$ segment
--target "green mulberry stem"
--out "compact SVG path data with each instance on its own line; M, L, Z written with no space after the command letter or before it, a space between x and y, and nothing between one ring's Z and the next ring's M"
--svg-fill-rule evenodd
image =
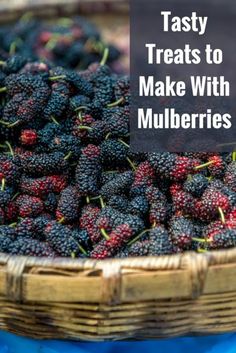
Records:
M101 60L100 65L103 66L105 65L108 59L109 55L109 49L106 47L104 50L102 59Z
M57 125L61 125L59 123L55 118L56 117L51 116L51 120Z
M214 161L210 161L201 165L196 166L194 169L196 170L204 168L210 165L214 164Z
M0 120L0 124L4 125L8 127L9 125L9 123L2 120Z
M236 152L235 150L232 154L232 161L236 161Z
M111 135L111 132L110 132L105 136L105 140L108 140Z
M57 222L60 224L61 224L65 221L65 217L63 217Z
M77 127L79 128L77 129L82 130L87 130L89 131L94 130L92 128L88 126L81 125Z
M80 110L78 115L79 119L80 122L84 122L83 121L82 111Z
M137 236L127 243L128 246L132 245L134 243L140 239L144 234L151 231L151 229L147 229L143 231L137 235Z
M5 189L5 180L6 182L5 178L2 178L1 183L1 191L4 191Z
M19 124L20 120L15 121L17 122L11 123L11 124L2 120L0 120L0 124L4 125L8 128L11 128Z
M205 239L193 237L192 240L200 243L206 243L213 242L209 239Z
M65 79L66 77L66 75L59 75L57 76L53 76L49 77L49 80L52 81L56 81L61 79Z
M210 182L214 179L213 176L208 176L210 177L206 177L209 182Z
M88 205L90 203L90 199L89 196L86 196L86 201Z
M17 197L18 195L19 197L20 192L17 192L16 195L15 193L11 199L11 201L14 201Z
M208 251L205 249L200 248L196 250L198 251L196 252L201 253L206 253Z
M128 148L130 148L130 145L126 143L126 142L121 139L118 139L118 141Z
M84 248L79 244L78 243L78 247L81 252L86 256L88 255L88 254Z
M101 233L106 240L109 240L110 238L105 229L103 228L100 229Z
M80 106L76 108L75 107L74 111L78 111L83 110L88 108L85 106Z
M220 213L220 218L223 224L225 224L225 216L223 211L221 207L218 207L219 215Z
M126 158L131 167L134 171L136 171L136 167L132 161L131 161L129 157Z
M104 209L105 205L104 201L101 195L99 198L101 206L102 209L103 207Z
M71 253L71 258L74 259L76 258L76 256L74 252Z
M68 160L72 155L72 154L71 150L64 158L64 160Z
M13 158L14 156L14 152L11 145L7 140L5 143L6 145L9 149L10 153L12 156Z
M17 120L17 121L8 125L8 128L11 128L19 124L20 122L20 120Z
M90 198L90 200L99 200L101 196L99 195L100 196L95 196Z
M8 226L11 227L13 228L17 226L17 222L13 222L15 223L12 223Z
M124 98L122 97L116 101L111 103L107 105L107 108L110 108L118 106L118 105L124 101Z

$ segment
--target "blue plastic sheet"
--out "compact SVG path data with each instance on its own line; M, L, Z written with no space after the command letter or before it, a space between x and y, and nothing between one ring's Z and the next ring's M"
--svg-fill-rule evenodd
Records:
M236 334L229 334L199 337L188 337L154 341L123 342L89 343L48 340L34 340L18 336L0 331L0 353L64 353L68 352L71 353L123 353L166 353L170 352L179 353L191 352L196 353L236 353Z

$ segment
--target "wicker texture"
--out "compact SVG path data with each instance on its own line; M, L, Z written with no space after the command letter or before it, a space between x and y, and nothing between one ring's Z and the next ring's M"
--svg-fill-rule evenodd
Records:
M53 260L33 258L1 256L0 261L0 324L3 329L37 338L61 338L85 340L106 340L151 338L175 336L190 333L200 334L232 331L236 329L236 283L235 279L236 271L236 250L232 250L215 252L203 254L187 253L182 255L159 257L106 260L106 261L58 259Z

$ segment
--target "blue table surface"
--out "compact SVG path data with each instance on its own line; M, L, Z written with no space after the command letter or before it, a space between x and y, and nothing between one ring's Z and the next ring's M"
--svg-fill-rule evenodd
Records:
M123 342L87 343L63 341L49 340L34 340L14 335L6 332L0 331L0 353L60 353L64 352L77 353L95 353L99 352L104 353L131 353L137 353L141 352L150 353L168 353L173 351L175 353L186 353L190 352L195 353L236 353L236 334L228 334L211 336L195 337L187 337L154 341Z

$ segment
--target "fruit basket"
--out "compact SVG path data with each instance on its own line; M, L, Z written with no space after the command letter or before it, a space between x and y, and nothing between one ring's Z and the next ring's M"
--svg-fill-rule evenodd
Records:
M187 334L208 334L232 331L236 329L235 309L236 305L236 284L235 279L236 265L236 250L228 250L203 254L187 253L183 255L174 255L170 256L106 260L102 261L57 259L53 260L22 257L11 257L1 254L0 285L1 304L0 317L1 328L8 331L36 338L49 338L81 340L104 340L145 339L171 337Z
M236 327L235 313L236 309L236 249L232 249L197 254L193 252L168 256L103 260L58 258L54 259L14 256L0 254L0 325L1 329L26 336L41 339L51 338L56 339L89 340L93 341L135 339L146 339L170 337L188 334L208 334L235 331ZM88 15L95 8L98 14L94 18L100 23L111 16L110 22L127 15L127 3L123 1L86 1L48 1L15 1L10 9L9 2L1 1L0 6L0 18L1 22L14 20L27 10L36 11L37 15L45 17L55 17L80 11ZM102 15L106 9L114 11L114 16Z

